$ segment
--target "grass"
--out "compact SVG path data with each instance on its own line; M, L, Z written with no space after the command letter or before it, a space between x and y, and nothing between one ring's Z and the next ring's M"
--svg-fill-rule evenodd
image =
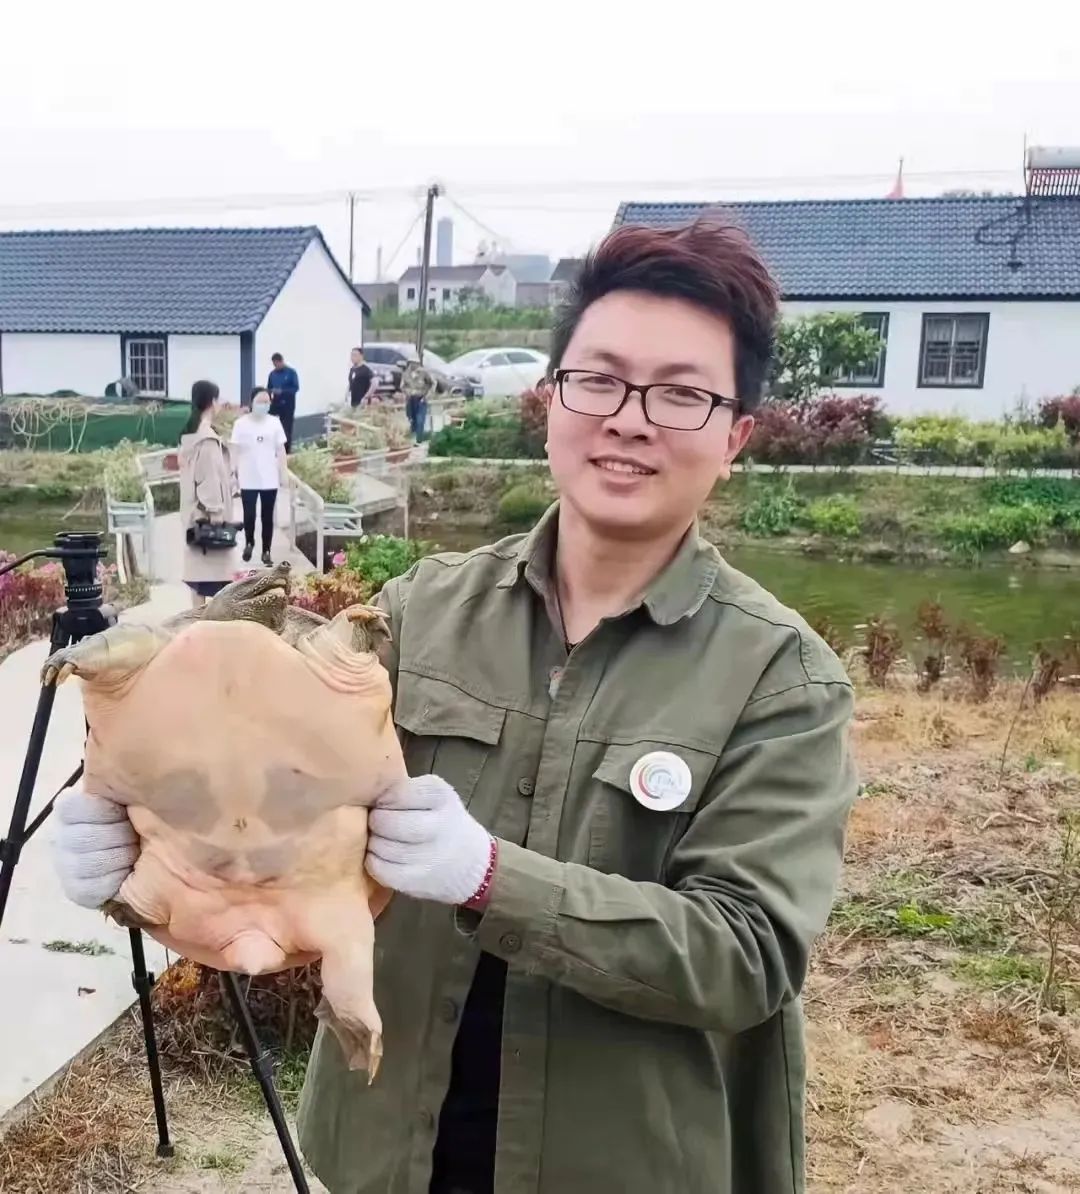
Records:
M84 955L85 956L98 956L111 955L115 952L111 948L96 941L88 941L74 942L58 939L44 943L43 948L52 952Z

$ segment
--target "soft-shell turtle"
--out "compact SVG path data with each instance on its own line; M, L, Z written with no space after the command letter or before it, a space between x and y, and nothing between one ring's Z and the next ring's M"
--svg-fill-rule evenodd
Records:
M376 652L390 635L380 610L358 604L329 620L288 605L289 565L285 562L232 583L206 604L154 626L120 624L54 653L42 668L43 683L81 677L89 733L85 754L85 789L125 805L142 849L133 871L104 911L121 925L140 927L183 956L219 969L251 974L275 972L322 958L323 1001L319 1007L343 1045L351 1067L375 1074L381 1054L381 1024L373 993L374 920L390 897L364 870L368 809L380 792L407 775L391 717L391 680Z

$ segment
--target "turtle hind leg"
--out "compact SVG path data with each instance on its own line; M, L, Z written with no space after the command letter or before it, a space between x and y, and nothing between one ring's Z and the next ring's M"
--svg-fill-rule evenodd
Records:
M112 627L60 649L49 656L42 667L41 682L44 687L54 683L57 687L71 675L92 679L105 676L113 676L118 679L130 674L150 660L172 638L169 633L158 628L131 624L125 624Z

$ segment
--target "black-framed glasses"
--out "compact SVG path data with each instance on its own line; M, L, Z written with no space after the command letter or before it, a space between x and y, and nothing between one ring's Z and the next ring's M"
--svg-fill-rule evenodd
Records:
M668 382L639 385L599 371L579 369L557 369L554 376L562 405L572 412L602 418L611 417L621 410L632 392L640 393L646 420L655 426L678 430L698 430L705 426L713 411L720 405L736 410L739 404L736 400L702 388Z

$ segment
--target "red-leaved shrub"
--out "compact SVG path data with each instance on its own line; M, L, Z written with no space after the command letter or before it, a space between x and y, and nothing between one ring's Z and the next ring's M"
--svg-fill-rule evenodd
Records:
M830 395L818 399L803 407L783 402L768 402L755 413L755 428L746 453L754 460L769 464L853 464L865 459L870 441L881 432L883 421L880 399L866 395L847 397Z
M1054 428L1060 419L1071 441L1075 443L1080 442L1080 394L1071 396L1046 399L1040 402L1038 418L1041 425L1047 428Z

